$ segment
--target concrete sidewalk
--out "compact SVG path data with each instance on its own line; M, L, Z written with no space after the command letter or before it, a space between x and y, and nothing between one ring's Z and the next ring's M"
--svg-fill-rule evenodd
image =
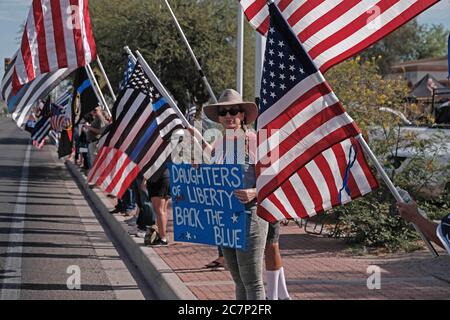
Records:
M282 226L280 241L288 289L293 300L318 299L450 299L450 257L445 254L433 260L428 252L419 252L386 256L352 256L344 241L307 234L292 221L288 226ZM143 245L143 239L129 236L128 232L131 228L124 223L125 218L119 215L112 215L108 213L114 206L113 201L97 188L90 190L86 184L85 178L74 164L67 162L67 166L86 196L96 208L100 216L109 226L115 235L129 253L130 257L161 299L198 299L202 300L217 299L234 300L234 284L228 271L211 271L203 266L217 257L216 247L187 243L173 243L172 220L169 221L169 246L165 247L150 248ZM370 290L367 286L367 279L373 273L367 274L368 266L377 266L381 272L381 289Z

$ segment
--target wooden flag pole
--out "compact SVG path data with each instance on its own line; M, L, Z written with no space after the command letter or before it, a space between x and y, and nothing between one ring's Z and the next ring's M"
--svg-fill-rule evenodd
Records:
M85 67L88 76L98 100L103 107L107 111L110 116L112 116L111 112L108 106L101 90L90 65L88 63Z
M379 162L377 158L370 148L369 146L360 133L356 138L360 143L362 147L366 153L372 161L383 180L398 203L399 202L405 202L401 196L393 183ZM437 252L431 243L420 230L415 224L412 224L416 231L420 236L427 246L433 257L439 257Z
M114 102L118 99L117 98L112 87L109 79L106 73L102 63L100 59L99 55L97 55L97 62L100 69L102 73L105 78L105 80L107 84L109 90Z
M170 12L171 15L177 28L181 35L183 40L187 47L193 60L202 79L206 87L208 92L214 103L218 102L216 97L198 61L185 35L172 9L168 1L169 0L164 0L167 7Z

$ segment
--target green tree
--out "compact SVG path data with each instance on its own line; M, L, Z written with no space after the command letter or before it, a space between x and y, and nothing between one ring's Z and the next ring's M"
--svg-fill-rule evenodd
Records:
M99 53L115 87L120 82L125 64L126 55L123 48L126 44L133 50L139 50L160 79L183 109L194 100L200 105L208 101L209 97L204 85L163 1L151 1L133 0L125 2L120 0L97 0L91 4L93 26ZM196 1L182 0L171 0L171 5L214 91L217 97L224 88L236 86L236 15L238 2L231 0L200 0ZM253 99L254 42L251 29L246 27L246 38L245 93L247 98Z
M412 134L399 135L399 129L402 124L400 118L394 117L390 113L380 112L380 107L388 107L397 111L413 114L416 106L408 103L403 99L409 91L405 81L384 79L378 72L378 62L375 58L363 60L358 57L354 59L346 61L329 71L326 76L335 92L342 102L345 108L362 130L364 135L369 141L370 146L390 175L396 185L408 190L415 199L419 200L419 205L425 207L429 213L435 216L439 211L442 216L442 208L448 208L450 203L450 194L444 194L437 200L431 201L419 198L421 194L426 190L438 179L448 176L450 165L443 164L437 161L437 155L443 153L442 137L438 134L428 139L420 139ZM339 217L338 232L347 235L350 240L368 247L384 247L391 250L419 248L415 242L417 236L395 212L393 205L394 200L384 182L380 181L380 188L366 196L341 207L332 210ZM395 158L398 147L409 148L416 155L399 170L398 163L391 161Z

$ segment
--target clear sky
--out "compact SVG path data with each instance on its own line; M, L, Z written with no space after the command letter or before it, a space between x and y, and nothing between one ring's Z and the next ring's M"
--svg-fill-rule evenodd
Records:
M33 0L0 0L0 80L3 75L3 58L12 56L19 46L19 36L18 32L21 26L25 21L27 17L29 7ZM418 17L420 23L444 24L450 30L450 0L441 0L441 1Z

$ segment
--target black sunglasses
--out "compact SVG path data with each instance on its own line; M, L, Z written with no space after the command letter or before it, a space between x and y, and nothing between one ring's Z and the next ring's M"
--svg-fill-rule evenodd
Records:
M243 112L240 107L233 107L229 109L225 109L221 108L218 110L218 115L223 117L227 115L228 112L231 116L236 116L238 113Z

